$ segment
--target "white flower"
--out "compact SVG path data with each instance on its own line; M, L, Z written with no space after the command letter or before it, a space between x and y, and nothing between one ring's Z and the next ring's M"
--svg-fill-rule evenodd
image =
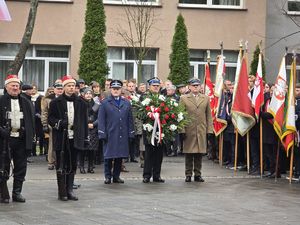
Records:
M184 119L183 114L181 111L178 115L177 121L179 122L183 120Z
M146 98L140 103L144 106L149 105L149 104L151 101L151 99L150 98Z
M178 105L178 104L175 99L171 99L170 104L175 106L176 108Z
M162 95L159 95L159 99L162 101L165 101L166 98Z
M143 129L146 131L151 132L153 130L153 126L150 124L143 124Z
M136 96L131 96L131 100L135 102L138 102L139 100L140 99Z
M177 130L177 126L173 124L171 124L169 128L172 132L173 131Z
M176 107L179 105L177 104L179 103L175 102L172 104Z

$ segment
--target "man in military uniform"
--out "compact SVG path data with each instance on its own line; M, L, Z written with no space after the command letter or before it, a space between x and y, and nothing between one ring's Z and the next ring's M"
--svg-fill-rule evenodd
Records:
M161 168L163 157L163 145L159 143L156 142L154 146L147 140L146 135L144 132L145 155L144 162L143 179L143 183L149 183L152 176L153 178L153 182L163 183L165 182L161 177L160 172L161 174ZM160 80L157 78L153 78L149 80L148 79L149 88L149 92L146 96L141 96L142 100L145 97L153 95L159 95L160 89Z
M201 176L202 160L202 154L205 154L207 151L207 136L213 134L213 126L211 113L210 106L210 102L209 97L204 95L200 93L200 87L201 83L199 79L194 78L189 81L189 89L192 91L189 94L181 96L180 100L180 104L185 107L189 116L191 116L192 121L188 124L182 132L185 134L184 142L184 146L183 153L185 153L185 168L186 182L191 182L191 177L194 169L194 182L204 182L204 180Z
M25 202L26 200L21 194L23 183L25 179L27 164L27 151L31 151L34 134L34 114L31 102L23 96L20 95L20 81L17 75L8 75L5 81L5 86L6 92L0 99L0 177L0 203L9 203L10 198L7 186L7 180L9 179L10 169L10 163L12 159L14 165L13 170L13 174L14 178L13 183L12 200L16 202Z
M131 105L127 99L121 97L123 83L119 80L112 80L110 85L111 95L104 99L101 104L98 113L98 131L99 139L103 140L104 164L105 181L103 182L106 184L110 184L113 177L113 183L124 183L124 180L120 179L120 175L122 164L122 159L128 157L129 153L129 139L134 139L134 129ZM112 164L113 166L113 173L112 170Z
M87 105L82 99L75 94L75 86L76 82L71 76L67 75L62 78L62 81L64 93L50 102L48 117L49 124L52 128L53 142L53 148L56 152L56 165L58 189L58 198L63 201L72 200L78 200L73 191L74 176L75 176L77 165L77 154L78 150L84 150L88 143L88 126Z

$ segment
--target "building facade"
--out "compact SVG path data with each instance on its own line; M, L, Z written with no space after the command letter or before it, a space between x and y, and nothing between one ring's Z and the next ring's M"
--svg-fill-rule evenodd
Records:
M217 56L220 52L220 41L223 41L226 66L226 75L228 79L234 79L238 50L239 40L247 40L249 44L249 55L253 52L256 45L261 41L265 44L267 5L266 0L150 0L146 1L136 0L103 0L106 14L106 41L108 46L107 61L110 68L109 77L124 79L137 78L137 65L132 50L116 32L116 27L128 28L125 11L125 7L137 4L150 4L155 16L155 23L147 40L149 51L143 62L142 74L143 72L142 82L153 76L157 76L165 80L169 73L169 56L171 52L171 44L175 28L176 20L179 13L183 15L187 28L190 53L191 76L203 78L204 68L207 58L207 50L210 50L212 70L212 74L214 74ZM77 72L81 46L81 39L83 35L85 26L84 22L85 18L86 0L40 0L34 32L32 37L31 46L27 53L25 62L19 74L24 83L34 83L38 85L40 91L44 91L49 86L58 78L65 74L71 74L78 78ZM29 0L6 0L12 18L11 22L0 22L0 88L3 88L4 75L9 63L14 57L23 34L27 19L29 8Z

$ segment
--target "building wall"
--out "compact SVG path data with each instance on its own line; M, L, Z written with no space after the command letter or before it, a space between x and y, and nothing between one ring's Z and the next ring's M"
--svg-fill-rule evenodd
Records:
M300 33L285 38L274 44L276 42L280 39L294 32L300 31L300 28L292 21L290 17L284 14L281 9L282 5L286 10L285 0L277 0L279 1L267 0L267 16L266 37L267 35L266 44L267 48L265 52L266 72L267 72L266 77L270 82L275 82L276 78L278 74L280 63L286 51L285 48L288 47L288 52L292 52L294 49L298 54L300 51ZM300 20L299 16L297 16L292 18L298 22L300 26Z
M240 39L249 41L249 50L251 54L254 49L256 44L261 41L265 42L264 38L266 29L266 0L246 0L246 6L244 10L204 9L179 8L176 0L161 0L161 7L155 7L156 18L155 29L151 34L151 38L148 42L150 46L158 48L158 75L162 78L166 78L169 72L169 56L171 49L171 44L177 16L180 12L184 16L186 25L188 30L189 48L194 49L219 49L219 42L223 40L225 49L234 50L238 50L238 42ZM81 40L84 30L84 17L86 4L86 0L74 0L73 3L50 3L40 2L37 17L36 24L32 39L33 44L71 45L70 64L70 74L77 75L79 56L81 45ZM12 16L13 22L0 22L0 42L9 43L19 43L25 27L29 8L29 2L9 1L7 3ZM115 34L114 28L119 25L126 28L126 23L123 6L119 5L105 5L107 21L107 32L106 39L108 46L125 46L120 37Z

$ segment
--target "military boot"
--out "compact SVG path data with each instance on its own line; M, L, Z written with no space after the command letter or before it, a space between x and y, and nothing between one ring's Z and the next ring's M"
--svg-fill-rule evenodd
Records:
M78 197L74 194L73 190L74 178L75 174L74 173L70 173L72 174L67 175L67 197L70 201L71 200L77 201L78 199Z
M2 181L0 184L0 203L7 203L5 204L9 203L9 199L10 199L9 193L7 185L7 181L5 180L6 181Z
M26 200L22 195L21 193L22 191L23 181L18 180L14 179L13 183L12 200L15 202L19 202L23 203L27 201Z
M67 196L66 185L66 175L61 173L62 172L57 172L57 176L58 192L58 199L62 201L66 201L68 200Z

